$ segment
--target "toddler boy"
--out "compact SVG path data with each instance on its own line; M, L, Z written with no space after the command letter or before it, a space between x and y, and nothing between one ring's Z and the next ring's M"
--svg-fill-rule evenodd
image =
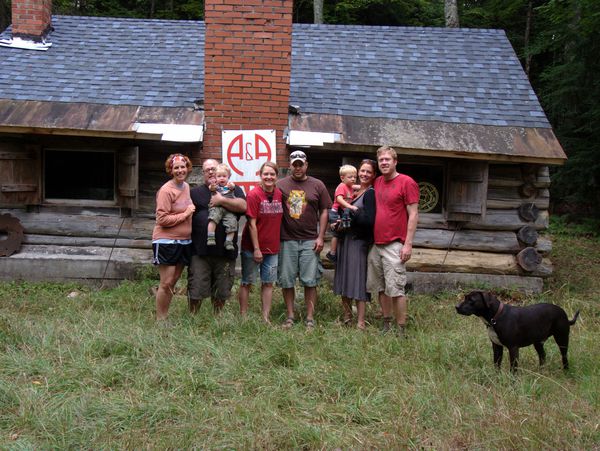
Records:
M238 227L238 221L235 214L220 206L217 206L208 208L207 246L216 246L215 232L217 223L222 222L226 232L226 239L224 245L225 249L230 250L234 249L233 239ZM227 164L217 164L215 175L215 180L210 180L209 189L214 193L219 192L223 197L234 198L234 191L235 185L229 181L231 175L231 171Z

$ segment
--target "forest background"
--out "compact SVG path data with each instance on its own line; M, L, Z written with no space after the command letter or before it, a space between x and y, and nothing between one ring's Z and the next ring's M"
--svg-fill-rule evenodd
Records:
M576 222L584 218L600 219L600 101L600 19L600 2L596 0L458 0L457 4L460 26L467 28L492 28L505 30L558 137L569 158L564 166L552 168L551 209L553 213L568 215L570 220ZM315 21L313 5L322 3L322 13L317 20L332 24L346 24L442 27L446 25L444 0L294 0L294 21L306 23ZM202 0L53 0L53 14L142 18L202 20L204 4ZM10 0L0 0L0 31L10 24Z

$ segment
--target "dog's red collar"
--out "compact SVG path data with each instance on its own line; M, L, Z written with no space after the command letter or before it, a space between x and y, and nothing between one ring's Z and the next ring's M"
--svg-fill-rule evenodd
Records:
M498 309L496 313L490 322L493 325L495 325L497 321L496 321L503 311L504 307L504 303L500 302Z

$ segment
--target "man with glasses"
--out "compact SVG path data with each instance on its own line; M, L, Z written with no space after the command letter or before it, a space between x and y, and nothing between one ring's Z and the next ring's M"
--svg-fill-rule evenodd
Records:
M319 254L323 248L326 229L328 222L328 212L332 203L330 196L323 182L307 175L308 164L306 154L301 151L293 151L290 156L290 175L278 181L277 186L283 193L283 214L279 260L279 280L287 310L287 318L282 326L290 329L295 321L294 309L295 291L295 283L297 276L304 288L304 295L306 307L306 327L311 330L314 326L314 309L317 297L317 286L321 278L322 270Z
M211 183L215 183L218 161L211 159L206 159L202 166L204 183L192 189L190 195L196 209L192 219L192 242L194 250L188 272L188 298L190 311L195 314L200 307L203 299L210 297L212 302L215 313L219 313L230 296L235 274L235 264L238 253L237 242L237 231L233 239L234 245L233 251L225 248L226 231L222 223L218 224L215 233L216 246L207 246L207 236L208 214L209 207L220 206L239 216L246 211L246 202L244 192L239 186L235 186L233 198L225 197L218 192L214 193L208 188Z

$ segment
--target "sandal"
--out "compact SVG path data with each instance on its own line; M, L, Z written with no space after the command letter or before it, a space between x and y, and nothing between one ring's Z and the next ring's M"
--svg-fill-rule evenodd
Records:
M350 327L352 324L353 319L352 316L350 316L343 319L343 325L346 327Z
M315 326L314 320L312 319L307 319L305 322L306 328L310 330L314 328Z
M288 329L292 328L295 322L295 319L292 317L288 317L284 322L282 325L283 330L284 329Z

